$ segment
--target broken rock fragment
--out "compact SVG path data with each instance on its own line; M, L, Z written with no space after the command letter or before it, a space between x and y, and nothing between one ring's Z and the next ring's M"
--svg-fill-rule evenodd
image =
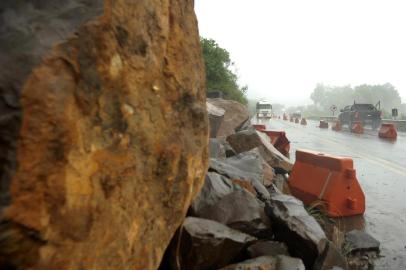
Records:
M247 152L241 153L237 155L223 160L217 159L210 159L210 166L209 170L214 171L227 177L231 179L236 179L249 181L254 187L260 197L266 200L270 198L269 192L266 189L263 183L264 181L264 176L262 162L262 158L259 153L257 149L252 150Z
M233 149L238 153L245 152L257 147L261 155L267 163L279 173L281 172L285 173L291 171L293 166L292 162L282 154L271 144L270 140L267 135L261 132L254 130L244 130L227 137L227 140L230 144Z
M314 264L318 256L322 254L326 247L327 240L324 232L320 226L314 218L308 214L304 207L302 202L292 196L277 193L273 193L269 202L266 206L266 214L270 217L274 234L277 241L281 241L287 244L290 255L301 258L306 266L310 269Z
M247 245L256 238L237 231L217 222L205 219L191 217L187 217L178 232L174 237L170 247L170 262L172 269L204 270L214 269L218 269L227 265L244 259L244 250Z
M263 256L270 256L285 255L289 255L288 250L286 244L282 242L258 240L259 241L255 242L247 248L247 251L250 257L253 258Z
M221 125L224 117L225 111L224 109L217 107L214 105L208 102L206 102L207 110L209 121L210 138L216 138Z

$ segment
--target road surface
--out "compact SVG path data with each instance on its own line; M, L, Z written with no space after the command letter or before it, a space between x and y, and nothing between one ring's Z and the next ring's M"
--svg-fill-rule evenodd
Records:
M399 133L396 141L391 141L380 139L376 131L366 130L365 134L359 135L351 133L344 127L343 131L337 132L330 129L319 129L317 121L308 121L307 127L287 121L273 119L264 122L270 130L284 130L291 143L290 159L295 160L295 149L305 149L314 150L330 154L351 157L354 161L354 166L357 172L357 177L362 187L366 197L366 211L363 217L346 218L343 226L346 231L356 228L365 230L381 242L381 257L377 262L375 269L406 269L406 134Z

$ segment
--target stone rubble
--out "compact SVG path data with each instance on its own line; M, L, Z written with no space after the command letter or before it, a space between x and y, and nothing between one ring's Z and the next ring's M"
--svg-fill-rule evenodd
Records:
M203 242L195 235L190 237L190 227L187 234L174 237L170 246L167 250L167 262L171 261L172 269L179 269L178 266L174 267L173 260L174 249L180 236L182 244L177 256L183 269L274 269L278 270L289 269L307 269L312 270L349 269L346 259L327 237L319 223L308 212L301 201L292 196L286 194L286 174L291 168L292 163L275 149L269 152L270 143L250 126L245 123L225 139L237 154L232 156L225 156L223 140L216 139L211 141L211 147L219 147L220 151L210 150L212 154L204 185L190 207L187 220L193 218L198 224L206 224L210 221L229 230L236 231L251 238L246 241L242 241L233 255L226 253L221 261L217 254L226 251L219 251L217 246L212 248L213 243L217 241L221 247L232 239L218 240L217 232L207 232L212 238ZM185 237L191 239L189 243L197 244L183 244Z

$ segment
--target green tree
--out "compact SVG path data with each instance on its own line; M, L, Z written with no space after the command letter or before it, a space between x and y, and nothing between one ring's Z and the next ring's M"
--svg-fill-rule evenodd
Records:
M235 100L246 105L247 103L246 93L249 87L246 86L239 86L237 82L238 78L236 74L230 69L233 64L231 61L229 53L226 49L222 48L212 39L201 38L201 45L205 64L206 74L206 84L207 92L214 91L221 91L226 99Z
M341 86L326 86L322 84L318 84L311 95L311 99L312 99L316 108L325 113L329 113L330 106L334 104L340 109L347 105L351 105L354 101L357 103L366 103L375 104L380 101L381 103L381 109L388 115L392 108L399 108L403 109L399 93L394 86L389 83L379 85L371 85L365 84L357 86L353 88L349 85Z

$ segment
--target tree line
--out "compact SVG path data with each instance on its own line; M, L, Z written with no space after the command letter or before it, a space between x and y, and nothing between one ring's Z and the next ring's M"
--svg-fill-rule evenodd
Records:
M211 39L201 38L200 41L205 65L206 77L206 92L209 93L213 91L219 91L223 93L225 99L229 99L237 101L243 104L247 104L247 100L246 93L249 87L245 86L240 86L238 83L238 76L231 69L234 65L230 58L229 52L225 49L219 46L215 40Z
M318 84L310 96L316 108L326 113L334 103L339 109L354 103L363 103L376 104L380 101L381 109L386 112L390 112L392 108L402 109L403 105L399 93L393 85L389 83L379 84L375 85L363 84L358 86L352 87L350 85L340 86L330 86L322 84Z

